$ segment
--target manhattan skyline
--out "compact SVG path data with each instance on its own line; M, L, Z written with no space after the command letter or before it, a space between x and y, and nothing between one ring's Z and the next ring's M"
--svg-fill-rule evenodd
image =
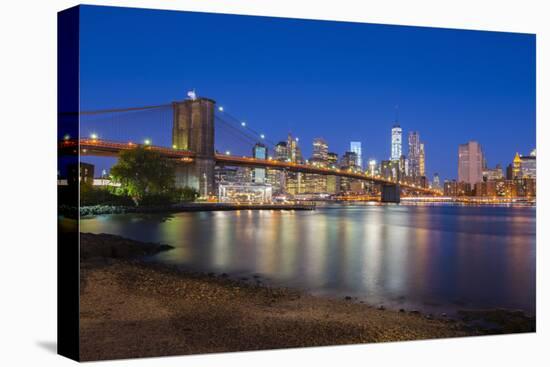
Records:
M257 131L265 131L270 141L284 140L288 132L299 137L304 156L311 157L313 138L325 137L331 150L341 155L348 150L350 141L361 141L363 161L374 158L378 161L390 158L391 129L395 121L395 106L399 105L399 121L405 138L409 131L418 131L426 149L426 171L430 179L436 171L442 179L457 178L457 145L472 140L480 141L489 165L510 163L516 151L526 154L535 147L535 35L349 23L175 12L153 12L137 9L122 11L115 8L99 9L84 6L82 14L81 93L82 109L144 105L184 99L186 91L195 88L200 95L213 98L230 113L244 120ZM192 30L194 34L192 40L184 37ZM408 149L403 138L403 151Z

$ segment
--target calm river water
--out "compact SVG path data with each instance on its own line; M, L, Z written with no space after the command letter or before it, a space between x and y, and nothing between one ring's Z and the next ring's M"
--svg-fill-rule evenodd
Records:
M377 205L326 205L312 211L252 211L181 213L166 216L137 214L103 215L81 221L81 232L116 234L137 240L167 243L176 248L155 256L154 261L180 265L190 269L228 273L233 276L262 275L271 283L304 289L310 293L342 297L349 295L375 305L383 304L387 307L451 313L462 308L496 308L521 309L531 314L535 313L535 207L488 207Z

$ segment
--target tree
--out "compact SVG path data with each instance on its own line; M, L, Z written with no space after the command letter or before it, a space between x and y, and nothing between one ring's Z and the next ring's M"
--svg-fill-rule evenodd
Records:
M146 196L167 195L171 195L175 188L175 166L174 162L164 158L158 153L147 148L139 146L133 149L125 151L120 154L118 162L112 167L110 172L113 181L121 184L120 190L124 194L130 196L137 206Z

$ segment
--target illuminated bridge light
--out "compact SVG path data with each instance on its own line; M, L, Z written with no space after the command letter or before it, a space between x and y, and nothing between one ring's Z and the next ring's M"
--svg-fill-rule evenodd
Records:
M219 106L218 109L220 112L223 112L224 110L223 106Z
M90 137L92 140L96 140L98 139L98 135L96 133L92 133L90 136Z
M226 155L230 155L230 151L226 151L225 153Z
M151 140L149 139L145 139L144 142L145 145L151 145Z
M260 135L261 139L264 139L266 137L264 136L266 135L262 134Z
M70 139L70 135L69 134L65 134L67 135L64 135L64 140L69 140Z
M174 149L177 149L177 145L173 144L175 145L172 145L173 150Z
M246 122L242 121L244 122L241 122L241 126L245 127L246 126Z

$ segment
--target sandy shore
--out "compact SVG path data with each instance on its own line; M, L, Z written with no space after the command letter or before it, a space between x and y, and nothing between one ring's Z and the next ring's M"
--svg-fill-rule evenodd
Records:
M258 276L242 281L232 280L226 275L188 273L164 266L144 263L137 260L103 258L88 256L81 264L81 360L109 359L286 348L395 341L479 335L479 331L474 330L457 321L427 319L424 315L378 309L349 300L332 299L312 296L293 290L263 286ZM152 253L158 250L150 243ZM131 252L125 251L125 257L130 257ZM95 242L97 238L87 242Z

